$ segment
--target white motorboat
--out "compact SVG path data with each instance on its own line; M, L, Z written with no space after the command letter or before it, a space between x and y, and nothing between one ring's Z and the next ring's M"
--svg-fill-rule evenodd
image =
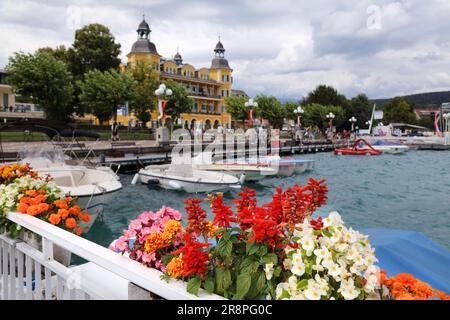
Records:
M371 144L374 149L380 151L384 153L397 154L403 153L407 151L409 151L410 148L406 145L399 143L394 142L390 141L378 140Z
M95 221L103 212L104 206L111 202L115 196L115 193L121 189L122 185L117 175L109 168L104 167L100 168L89 168L85 166L77 166L55 163L43 158L38 159L23 159L22 163L30 163L34 170L41 176L50 176L53 182L66 193L77 198L77 203L82 210L87 210L91 217L89 222L80 224L84 232L88 232Z
M245 174L241 176L240 179L232 175L226 173L195 169L191 164L176 164L178 165L170 164L168 165L150 165L140 170L133 179L132 184L134 184L139 181L145 184L156 184L163 188L171 190L182 190L189 193L206 192L221 191L225 191L231 188L240 188L245 178Z
M243 163L238 161L234 162L226 162L220 161L213 163L212 158L212 154L209 152L204 152L195 157L191 159L194 164L194 168L201 170L226 173L234 176L240 179L241 175L245 175L245 181L258 181L268 176L272 176L277 174L277 171L275 169L265 166L256 165L252 165L248 163Z

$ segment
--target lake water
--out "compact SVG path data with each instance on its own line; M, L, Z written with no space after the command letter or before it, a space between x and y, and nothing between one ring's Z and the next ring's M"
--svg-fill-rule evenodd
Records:
M298 158L315 160L315 169L311 172L286 178L270 178L248 186L257 190L259 204L269 202L276 186L284 188L298 183L304 185L309 177L326 179L330 190L327 205L319 210L318 214L326 215L330 210L338 210L346 223L356 229L372 227L381 227L420 231L450 250L450 152L411 151L403 155L384 155L377 157L336 156L331 153L324 153L296 156ZM103 221L96 221L87 238L105 246L120 235L123 229L127 228L129 222L143 211L158 210L163 204L179 210L184 214L184 199L203 195L195 195L161 189L140 184L130 185L133 175L122 175L121 180L124 187L117 195L114 202L105 209ZM238 191L234 190L225 194L225 198L230 200L237 195Z

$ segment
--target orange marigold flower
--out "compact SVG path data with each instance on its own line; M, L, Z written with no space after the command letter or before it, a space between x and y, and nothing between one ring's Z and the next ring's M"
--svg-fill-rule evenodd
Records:
M42 189L38 190L38 193L41 195L45 195L46 194L46 190L45 189Z
M58 209L57 213L62 217L60 218L66 219L69 215L69 211L65 209Z
M74 206L70 208L69 209L69 213L73 215L77 215L79 214L81 210L79 206L77 205Z
M173 278L178 278L182 276L183 274L184 267L184 263L182 258L181 256L179 257L175 257L170 261L166 267L166 271L169 276Z
M29 206L26 213L30 215L35 216L41 213L40 208L39 210L39 205L32 205L30 206Z
M65 223L67 228L72 229L76 227L77 225L76 220L73 218L68 218Z
M79 237L82 233L82 229L78 227L76 229L75 227L75 232Z
M156 232L148 235L145 242L145 251L149 253L155 252L157 250L165 246L165 242L163 238L161 233L156 233Z
M29 206L25 203L24 202L20 202L17 207L17 211L21 213L27 213L27 210Z
M37 195L37 194L36 190L29 190L25 191L25 194L31 197L36 197Z
M54 225L58 225L60 223L61 219L61 217L57 214L51 214L49 217L49 222Z
M49 210L50 207L49 204L45 203L41 203L38 205L40 212L41 213Z
M45 201L47 197L44 195L38 195L35 197L35 201L39 203L43 202Z
M68 209L68 203L63 200L56 200L53 202L58 208L63 209Z

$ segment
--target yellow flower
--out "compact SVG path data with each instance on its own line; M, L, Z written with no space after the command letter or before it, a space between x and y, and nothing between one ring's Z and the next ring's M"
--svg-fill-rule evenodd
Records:
M183 271L184 265L182 257L174 257L169 263L166 268L166 271L169 276L173 278L178 278L182 276L183 275Z
M145 251L149 253L155 252L158 249L164 247L164 242L161 233L152 233L148 235L145 244Z

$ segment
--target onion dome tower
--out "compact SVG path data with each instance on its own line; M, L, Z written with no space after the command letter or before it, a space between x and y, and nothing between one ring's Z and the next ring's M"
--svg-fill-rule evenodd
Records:
M174 62L178 65L176 66L181 66L183 64L183 60L182 57L178 51L177 49L177 53L175 55L173 61L174 59Z
M228 61L225 57L225 51L226 51L219 38L218 44L217 42L216 46L214 50L215 54L215 55L212 61L211 68L209 69L230 69L228 62Z
M134 64L140 62L144 62L149 63L154 66L156 70L159 70L159 64L161 56L157 53L156 47L154 43L150 41L150 36L151 30L148 23L146 21L144 16L142 21L139 25L136 31L137 33L137 40L132 46L130 53L127 55L129 64Z

